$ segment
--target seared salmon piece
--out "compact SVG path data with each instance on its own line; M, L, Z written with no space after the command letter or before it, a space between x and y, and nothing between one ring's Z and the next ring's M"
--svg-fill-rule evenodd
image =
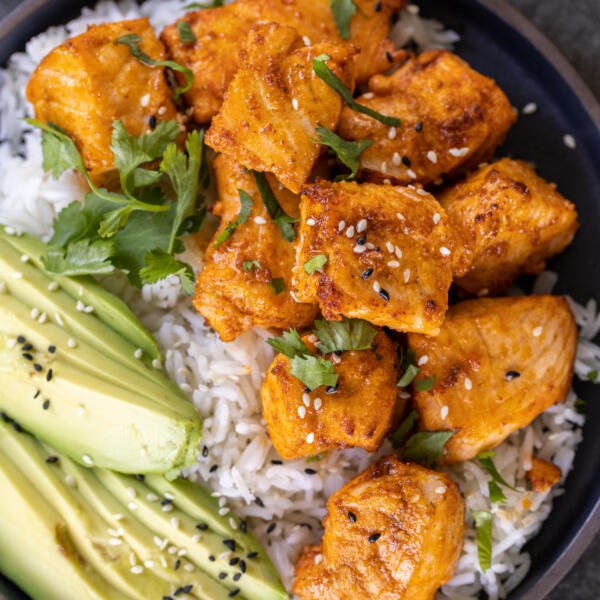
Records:
M381 459L331 496L327 503L328 514L323 521L325 530L322 546L306 547L297 564L293 591L302 600L433 600L437 589L452 577L463 543L464 519L464 502L455 483L445 474L411 463L403 463L392 455Z
M540 492L548 491L551 487L560 482L562 475L561 470L554 464L546 460L535 457L533 457L531 469L526 472L526 476L530 483L533 491Z
M325 451L350 447L360 447L372 452L378 449L392 425L396 416L402 412L403 403L397 401L398 358L396 344L380 329L373 340L371 349L343 352L340 357L325 355L325 359L334 359L335 371L339 376L336 388L320 387L311 392L305 391L305 387L291 372L290 359L281 354L277 355L268 370L261 391L263 414L273 445L283 458L290 459L312 456ZM312 348L309 338L304 339L308 347Z
M451 430L456 434L446 443L444 461L449 462L469 460L484 450L490 450L506 439L512 432L529 424L541 413L554 404L564 400L571 385L577 337L576 325L566 299L554 296L524 296L501 298L485 298L462 302L450 308L439 335L435 338L412 334L408 336L409 347L414 351L421 370L418 377L435 377L433 388L428 391L414 391L414 402L419 413L421 429L430 431Z
M483 166L459 183L447 189L438 197L462 242L462 254L456 283L470 293L486 295L496 293L508 287L515 278L523 273L536 274L544 270L547 259L562 252L571 242L578 227L576 207L561 195L552 184L539 177L531 166L524 162L504 158L489 165Z
M136 34L141 38L140 49L156 60L166 59L164 46L157 38L147 18L133 20L91 25L86 32L68 40L50 52L37 67L27 86L27 98L33 105L36 118L59 126L74 140L94 181L100 186L113 179L114 159L111 144L114 121L121 120L129 134L140 135L149 130L159 121L175 119L177 115L170 88L166 81L164 68L146 66L133 57L128 46L114 43L119 38L128 34Z
M436 336L444 319L452 276L455 241L443 209L431 195L421 190L373 184L320 181L302 189L300 239L294 273L294 295L302 302L318 302L325 317L330 320L339 320L344 316L364 319L374 324L401 331L414 331ZM321 272L307 273L305 263L321 254L328 259Z
M228 156L218 155L213 162L218 200L212 211L221 218L220 226L204 255L204 265L197 281L194 305L224 341L231 341L247 330L255 326L279 329L302 328L312 324L318 310L316 304L300 304L290 295L292 267L295 259L296 241L285 241L276 223L272 220L263 203L252 174ZM252 213L246 222L238 226L230 237L221 245L215 248L215 240L228 224L235 221L240 211L240 188L252 196ZM293 218L299 214L298 197L286 190L281 190L272 176L267 179L282 208ZM284 289L278 292L272 280L283 280Z
M404 6L407 0L387 0L378 3L371 0L354 0L357 10L350 22L351 39L345 41L340 36L331 11L329 0L240 0L219 8L189 12L183 17L163 30L161 38L173 60L190 68L195 74L194 85L186 95L186 99L193 109L193 117L200 124L207 123L218 111L239 64L241 52L250 28L258 22L274 22L295 28L307 45L325 42L339 44L348 42L361 51L355 58L358 84L365 83L373 74L385 71L395 64L405 53L395 51L392 41L388 38L392 14ZM179 32L180 23L188 23L194 37L193 41L182 41Z
M491 158L496 148L504 139L508 130L516 120L515 112L506 96L494 81L471 69L468 64L450 52L436 50L425 52L409 60L391 76L375 75L369 82L369 91L357 98L358 102L386 115L401 118L401 127L391 128L365 115L344 106L338 127L339 135L348 140L371 140L375 142L361 155L360 168L363 176L372 181L380 182L388 180L396 184L419 183L425 185L438 181L444 176L468 170Z
M315 141L317 124L332 129L337 123L342 103L340 96L313 73L313 59L322 54L329 55L328 65L348 87L354 88L353 49L346 45L317 44L308 48L293 28L270 23L254 26L250 31L239 68L228 90L220 111L214 118L206 136L207 144L217 151L230 155L238 162L249 169L273 173L286 188L298 194L310 174L322 147Z

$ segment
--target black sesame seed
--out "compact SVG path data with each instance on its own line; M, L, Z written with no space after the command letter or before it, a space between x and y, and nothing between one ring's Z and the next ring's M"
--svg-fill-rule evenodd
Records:
M49 383L51 381L53 376L53 371L51 367L47 372L46 375L46 379Z
M356 239L356 244L360 246L364 245L366 242L366 237L367 236L363 235Z
M231 566L235 566L239 561L239 557L233 557L233 558L229 560L229 565Z
M136 474L135 477L135 479L141 482L145 480L145 476L142 474Z
M228 594L229 598L234 597L240 593L240 589L236 589L230 591Z
M338 390L337 386L328 386L326 389L326 394L328 394L328 395L336 393Z
M29 351L33 349L33 345L30 343L28 343L22 346L22 351Z
M376 12L380 12L382 8L382 3L383 2L379 1L375 3L374 10Z
M52 345L51 344L48 348L48 352L52 354L56 352L56 346Z
M242 533L246 533L247 531L247 525L246 521L242 520L240 520L239 524L239 528Z
M34 395L34 399L37 399L41 393L40 389L39 391L38 389Z
M218 574L218 578L221 580L225 579L227 577L227 573L223 572L221 572Z
M379 292L380 297L381 297L387 302L389 302L390 298L390 296L388 292L384 289L382 287Z
M209 555L208 559L209 559L210 562L214 562L216 560L214 555Z
M304 391L306 393L310 393L312 390L308 387L305 386Z
M22 344L26 342L26 338L23 336L18 336L17 338L17 342L20 344Z
M0 417L5 423L9 423L13 420L4 412L0 412Z
M411 162L410 158L407 156L402 156L401 160L404 165L410 168L412 163Z
M239 567L241 572L244 573L246 572L247 568L246 562L242 559L241 559L239 563Z
M374 543L375 542L381 537L381 533L375 533L370 536L369 536L368 540L370 543Z
M179 559L178 558L175 562L174 566L174 570L178 570L180 568L181 564L181 560Z
M21 426L15 421L13 421L12 424L13 427L16 432L21 433L23 430Z
M367 268L361 275L361 279L367 279L373 274L374 270L373 268Z
M183 591L183 589L181 586L174 591L173 595L176 596L180 595Z
M148 123L151 129L153 129L155 128L157 123L157 119L155 115L151 115L148 120Z
M51 400L47 399L43 402L43 409L46 410L50 407L50 401Z
M305 467L304 472L309 475L313 475L317 473L317 471L311 468L306 468Z
M258 552L254 551L249 553L248 552L247 557L248 559L252 559L258 556Z
M196 529L201 530L199 531L204 531L208 529L208 525L203 523L200 523L196 525Z
M509 381L514 379L520 377L520 372L512 370L508 370L510 371L507 371L505 376L508 381L509 379Z
M171 596L164 596L163 595L162 600L173 600Z
M282 465L283 463L283 461L279 460L271 460L271 464L276 465Z
M207 457L209 453L207 446L203 446L202 452L202 456L205 457Z
M188 594L192 591L193 587L193 584L188 584L182 588L182 592L186 594Z
M348 511L347 513L349 520L353 523L357 522L356 521L356 516L352 511Z
M266 532L268 534L272 533L275 529L276 527L276 523L272 523L267 527Z
M260 497L256 496L255 497L254 502L260 507L264 507L264 503Z
M42 366L40 364L36 363L34 363L33 367L36 372L41 372L42 370Z
M242 575L242 573L237 573L233 575L233 581L234 581L238 582Z
M223 539L223 544L233 552L235 552L236 547L236 543L235 540L231 539L225 539L224 541Z
M33 360L33 356L29 353L24 353L23 352L22 357L29 361L31 361Z
M218 465L216 464L213 464L209 470L209 473L213 473L218 469Z
M335 352L334 350L334 354L338 357L341 357L343 353L344 352L340 350L336 350Z
M56 456L48 456L45 462L49 464L57 463L59 460L60 459Z
M162 500L161 500L160 504L162 505L160 506L166 506L173 503L174 502L170 499L166 498Z
M419 123L415 124L414 129L416 132L421 132L423 129L423 124L422 122L417 122Z

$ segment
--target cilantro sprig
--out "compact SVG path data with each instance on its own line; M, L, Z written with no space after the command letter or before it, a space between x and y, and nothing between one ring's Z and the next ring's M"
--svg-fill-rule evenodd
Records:
M347 175L338 176L337 180L352 180L356 178L360 164L360 158L363 152L374 143L370 140L362 140L354 142L343 139L330 129L322 126L317 126L316 131L319 137L317 139L318 143L325 145L337 156L341 163L352 171Z
M121 44L128 47L133 57L144 65L152 67L164 67L181 73L185 76L185 81L184 85L176 87L173 91L174 100L178 100L181 95L191 89L194 81L194 74L190 69L176 62L169 60L155 60L143 52L140 47L142 41L139 35L135 34L126 34L115 40L114 44Z
M196 37L191 28L190 24L186 21L179 21L177 24L177 28L180 41L185 44L194 44L196 41Z
M251 196L246 191L239 189L238 191L240 198L240 210L235 220L229 222L224 229L215 236L213 246L216 248L220 247L225 241L229 239L238 226L245 223L250 216L253 204Z
M307 261L303 265L305 271L309 276L316 272L323 272L323 266L327 263L328 259L327 255L323 254L317 254Z
M299 220L289 216L282 208L274 194L266 178L265 174L261 172L253 171L253 176L257 187L264 205L271 218L277 225L283 238L289 242L294 241L296 235L292 224Z
M488 489L491 502L496 503L502 503L506 501L506 497L501 487L502 486L517 492L518 490L506 482L497 469L493 461L493 458L496 454L492 451L482 451L476 456L479 463L490 476L492 478L488 483Z
M351 92L344 84L331 70L326 63L330 58L326 53L313 58L313 70L317 76L327 84L331 88L338 93L343 101L353 110L360 113L365 114L386 125L397 127L401 125L401 120L397 118L383 115L372 109L357 102L353 97Z
M330 7L339 32L343 39L350 39L351 35L350 28L350 21L356 12L357 8L353 0L330 0Z
M375 328L369 323L361 319L353 319L345 318L341 321L334 321L318 320L314 323L316 335L320 341L316 344L320 352L327 354L335 352L370 349L374 338L377 332Z
M479 565L483 573L491 567L492 561L492 536L493 516L489 511L481 510L470 510L476 526L476 537Z

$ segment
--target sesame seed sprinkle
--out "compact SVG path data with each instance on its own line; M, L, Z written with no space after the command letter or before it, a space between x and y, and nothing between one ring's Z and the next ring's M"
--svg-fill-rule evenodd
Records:
M256 216L255 218L254 216L254 222L257 224L262 225L266 224L266 220L264 217L260 216Z
M131 572L134 574L141 574L144 572L144 568L140 565L136 565L131 568Z
M446 491L446 486L440 486L435 489L435 490L436 493L440 494L444 494Z
M364 232L367 228L368 223L366 219L362 219L357 223L356 230L359 234L360 233Z
M403 222L407 220L403 214L398 212L397 215L396 215L399 220Z
M358 245L358 244L353 247L353 252L357 254L361 254L367 250L367 247L364 245Z
M141 359L143 354L143 352L141 348L137 348L134 353L134 357L137 359Z
M468 391L472 389L472 382L470 378L466 377L464 381L464 385L466 390L468 390Z
M529 102L523 107L521 111L523 115L530 115L535 113L538 109L538 105L534 102Z
M452 253L451 252L447 247L443 246L441 247L440 248L440 253L443 254L441 255L446 257L448 256Z
M408 170L407 168L407 174L409 178L413 179L417 179L417 175L414 170L413 171L410 167Z
M310 432L306 437L306 441L308 444L312 444L313 443L315 438L315 434L312 432Z
M345 221L341 220L338 224L338 231L340 231L340 232L344 229L346 225Z
M30 256L26 254L22 254L20 258L21 262L25 263L29 262L30 258Z
M397 246L396 245L394 251L397 258L400 259L403 257L403 254L401 249Z
M298 99L294 98L292 100L292 105L293 109L297 111L299 107Z
M311 227L313 227L316 223L315 219L311 218L309 218L306 220L306 224Z
M441 220L441 216L439 213L435 213L433 216L433 221L436 226L440 221Z
M113 538L109 538L108 543L113 546L121 545L122 544L122 540L118 538L112 537Z
M400 155L398 152L394 152L392 159L392 161L395 166L399 166L401 164L402 160Z
M320 409L322 405L322 401L321 398L318 397L314 399L313 404L315 410L319 410Z
M563 137L563 142L567 147L571 149L575 149L577 145L574 136L570 134L565 134Z
M73 338L69 338L67 342L67 346L72 349L76 348L77 344L75 340Z
M539 337L542 333L543 329L542 326L539 326L535 328L532 333L533 337Z
M372 285L373 289L376 293L379 293L381 291L381 287L379 282L376 280L375 280Z
M397 134L397 129L394 127L390 127L390 128L388 131L388 137L390 140L394 140L396 138Z
M148 107L150 102L150 94L146 94L140 98L140 105L143 107Z
M397 268L400 266L400 262L395 260L392 260L387 263L387 265L388 267L393 268Z
M12 274L13 279L19 280L24 278L22 273L18 271L14 271Z
M394 246L391 242L387 241L386 244L386 248L390 254L394 252Z
M440 417L444 420L448 416L449 410L448 406L442 406L440 413Z
M304 419L306 415L306 407L302 405L299 405L297 411L299 418Z
M179 528L180 524L180 522L178 518L177 517L173 517L172 519L171 517L170 523L173 528Z
M374 93L372 92L365 92L362 97L365 99L369 100L374 98Z
M137 504L133 502L129 502L127 506L128 506L129 509L133 511L137 510Z
M469 151L469 147L463 147L461 148L450 148L448 151L449 154L455 157L462 157L467 155Z
M86 465L91 466L94 464L92 459L89 455L85 454L82 455L82 460Z
M426 364L427 363L429 359L428 355L424 355L420 357L417 364L419 365L417 366L422 366Z
M302 400L305 406L308 407L310 406L311 401L310 396L306 393L304 393L302 397Z
M346 233L346 237L350 238L354 237L355 233L355 229L353 225L351 225L347 228Z
M405 283L408 283L410 279L411 273L410 269L406 269L403 273L403 278Z
M427 152L427 158L431 163L436 164L438 160L437 154L435 151L431 150Z
M316 565L320 564L323 560L323 555L321 554L316 554L314 558L314 561Z

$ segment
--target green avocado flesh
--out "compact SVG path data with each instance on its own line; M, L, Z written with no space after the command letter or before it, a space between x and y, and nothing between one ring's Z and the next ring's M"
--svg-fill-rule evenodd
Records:
M81 464L109 468L124 473L155 473L176 476L180 469L194 462L201 433L201 425L194 407L162 370L150 368L136 357L136 347L131 342L133 328L142 331L138 338L151 337L127 310L115 302L111 304L109 293L89 283L86 302L102 296L105 312L118 313L131 330L127 338L108 325L95 310L88 312L78 309L76 300L63 289L74 282L63 276L57 290L54 281L35 265L31 253L25 261L19 250L28 249L32 239L18 249L5 240L11 237L0 232L0 280L4 292L0 297L0 409L42 440Z
M163 483L160 476L151 476L152 486L144 478L112 473L103 469L83 467L24 433L17 432L9 423L0 422L0 508L5 518L0 531L0 569L35 600L65 600L129 598L139 600L170 598L225 599L232 597L254 600L282 600L288 597L273 566L252 536L231 525L229 518L218 515L218 507L208 493L184 480Z

